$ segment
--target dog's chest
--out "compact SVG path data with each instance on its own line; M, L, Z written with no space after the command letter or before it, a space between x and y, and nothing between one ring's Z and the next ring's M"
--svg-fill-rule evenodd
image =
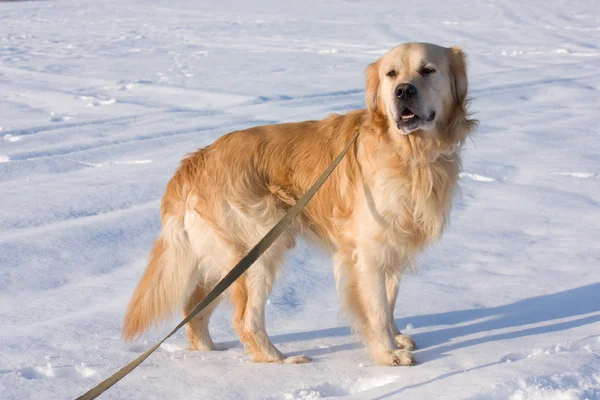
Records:
M426 245L438 239L443 231L450 209L453 184L446 175L432 176L430 170L426 179L415 179L409 175L392 174L390 170L384 171L363 182L362 192L358 203L355 224L355 232L362 243L369 242L373 250L381 253L383 259L398 262L399 259L410 260ZM430 186L424 187L414 187L421 184Z

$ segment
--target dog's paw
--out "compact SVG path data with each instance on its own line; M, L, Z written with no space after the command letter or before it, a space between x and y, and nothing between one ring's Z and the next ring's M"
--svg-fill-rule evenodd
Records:
M409 366L416 365L416 361L413 356L410 352L406 350L401 349L399 350L395 350L387 354L387 360L386 364L392 366Z
M415 341L407 335L400 334L395 336L395 341L400 349L408 350L411 351L416 349L417 347Z
M296 355L298 356L294 356L286 357L283 361L283 363L288 364L301 364L310 362L311 360L310 358L304 355Z

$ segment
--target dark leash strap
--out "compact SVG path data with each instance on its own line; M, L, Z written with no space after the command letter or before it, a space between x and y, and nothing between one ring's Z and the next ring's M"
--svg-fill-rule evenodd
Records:
M358 130L344 149L323 173L307 192L286 214L236 265L208 294L191 312L188 316L179 323L170 333L134 360L81 396L76 400L90 400L95 399L131 372L152 354L163 343L205 308L219 296L243 274L275 241L306 206L343 158L359 136Z

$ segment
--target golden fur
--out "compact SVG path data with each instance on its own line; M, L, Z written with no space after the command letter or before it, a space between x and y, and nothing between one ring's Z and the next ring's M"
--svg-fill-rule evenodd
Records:
M459 49L416 43L399 45L366 69L366 108L320 120L255 127L225 135L209 146L186 157L167 186L161 207L163 230L152 251L149 264L130 302L123 328L124 339L133 339L180 307L186 316L193 307L286 212L308 189L358 130L359 139L298 219L228 292L234 307L233 327L256 361L296 363L309 361L305 356L285 357L270 342L264 328L264 306L287 250L295 246L295 236L310 234L333 253L335 274L345 310L352 316L354 330L362 335L374 360L383 365L409 365L415 363L410 351L415 343L399 331L392 318L400 279L405 268L414 265L416 255L426 246L439 238L448 219L453 194L461 167L458 151L476 123L467 115L467 79L464 53ZM187 325L187 335L193 350L214 349L208 330L208 319L217 302ZM418 128L408 127L399 121L402 105L397 86L409 82L419 91L412 104L416 114L424 116ZM425 64L435 66L435 73L423 70Z

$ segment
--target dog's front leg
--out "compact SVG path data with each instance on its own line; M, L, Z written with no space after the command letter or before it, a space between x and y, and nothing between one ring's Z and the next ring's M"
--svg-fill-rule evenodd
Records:
M414 350L416 347L414 340L407 335L401 333L394 319L394 312L401 279L401 275L392 273L386 275L386 286L387 296L391 318L389 327L392 335L394 337L395 341L399 348L409 350Z
M384 365L414 365L415 361L410 352L403 349L399 349L390 329L393 317L388 302L385 271L371 258L363 256L359 253L358 262L355 266L355 282L359 304L355 311L360 314L358 320L363 326L359 328L364 334L370 354L377 363Z

